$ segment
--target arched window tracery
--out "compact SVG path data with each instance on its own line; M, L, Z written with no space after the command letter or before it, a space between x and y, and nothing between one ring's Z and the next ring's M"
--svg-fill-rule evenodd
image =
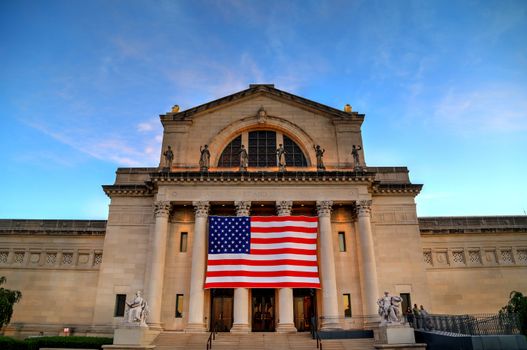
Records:
M218 167L239 167L240 163L240 152L241 146L244 142L248 152L249 167L273 167L277 166L276 151L280 143L283 144L286 154L286 162L287 166L298 167L307 167L307 159L299 146L288 136L272 130L257 130L240 134L229 143L224 149L218 161Z

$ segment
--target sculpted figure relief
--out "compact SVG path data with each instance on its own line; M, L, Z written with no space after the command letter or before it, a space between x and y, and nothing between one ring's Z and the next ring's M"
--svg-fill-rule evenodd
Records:
M325 167L323 163L323 156L325 152L325 149L320 149L322 148L318 145L317 144L314 148L316 154L317 164L317 171L321 171L325 170Z
M277 164L279 168L279 171L285 171L286 164L286 160L285 158L286 152L282 144L279 144L279 148L276 150L277 160Z
M379 307L378 312L381 317L381 324L392 323L400 323L401 321L400 317L401 313L399 307L400 309L400 304L403 299L398 296L390 296L388 292L384 292L384 296L378 299L377 304Z
M210 152L208 149L208 145L204 145L204 147L200 146L200 154L201 152L199 163L200 167L200 171L202 171L207 172L210 165Z
M246 150L244 145L241 145L241 148L239 152L240 160L240 171L247 171L248 163L248 155L247 150Z
M124 321L130 323L138 323L143 326L146 326L146 319L148 315L148 306L146 300L143 299L140 291L137 291L134 298L131 302L126 302L126 305L130 308L126 311Z
M165 158L165 167L166 167L170 169L171 168L174 157L173 150L172 152L171 146L168 146L166 151L163 154Z
M352 151L352 155L354 163L354 167L355 169L359 169L361 168L359 155L358 151L362 150L362 147L359 145L353 145Z

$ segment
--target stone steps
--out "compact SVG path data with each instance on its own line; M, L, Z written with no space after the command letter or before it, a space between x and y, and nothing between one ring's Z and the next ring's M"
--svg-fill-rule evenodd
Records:
M212 344L212 350L316 350L316 341L311 338L309 333L284 334L274 333L256 333L242 334L218 333ZM156 350L205 350L209 333L199 334L195 334L175 332L162 332L152 344L156 346ZM324 350L373 350L373 339L333 339L322 341Z

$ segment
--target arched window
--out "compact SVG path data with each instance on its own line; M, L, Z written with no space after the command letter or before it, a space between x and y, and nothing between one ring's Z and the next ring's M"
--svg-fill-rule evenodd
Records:
M241 148L242 136L240 135L234 139L223 151L219 160L218 167L239 167L240 163L240 159L239 154Z
M307 160L300 147L289 137L278 132L267 130L259 130L243 133L231 141L223 151L219 159L218 167L239 167L240 163L240 151L243 138L249 145L245 145L248 152L249 163L249 167L277 167L276 151L280 143L282 143L286 152L286 162L287 166L296 167L307 167Z

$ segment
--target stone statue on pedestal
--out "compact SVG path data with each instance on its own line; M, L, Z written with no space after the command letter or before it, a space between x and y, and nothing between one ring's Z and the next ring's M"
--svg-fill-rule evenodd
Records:
M240 171L244 172L247 171L248 163L248 155L247 150L246 150L244 145L241 145L241 148L239 152L240 160Z
M319 145L315 145L314 148L316 154L317 166L317 171L324 171L325 169L325 167L323 161L323 156L325 152L325 149L322 149Z
M204 147L200 146L200 154L201 152L199 163L200 167L200 171L205 172L207 172L210 165L210 152L208 149L208 145L204 145Z
M279 148L276 150L277 160L277 164L279 168L279 172L280 170L282 172L286 170L286 157L285 159L286 152L282 144L279 144Z
M351 154L352 154L353 159L354 163L354 169L357 170L361 170L362 168L360 164L360 159L358 151L362 150L362 147L359 145L353 145Z
M165 167L169 169L171 169L172 164L174 157L173 150L172 152L171 146L168 146L166 151L163 154L165 158Z
M377 303L379 307L378 312L381 317L381 324L394 323L401 323L400 314L401 316L400 308L400 304L403 299L398 296L390 296L388 292L384 292L384 296L378 299Z
M146 321L148 314L149 309L146 300L141 296L141 292L137 291L134 298L131 302L126 302L128 309L125 314L124 321L129 324L137 324L141 326L146 326Z

